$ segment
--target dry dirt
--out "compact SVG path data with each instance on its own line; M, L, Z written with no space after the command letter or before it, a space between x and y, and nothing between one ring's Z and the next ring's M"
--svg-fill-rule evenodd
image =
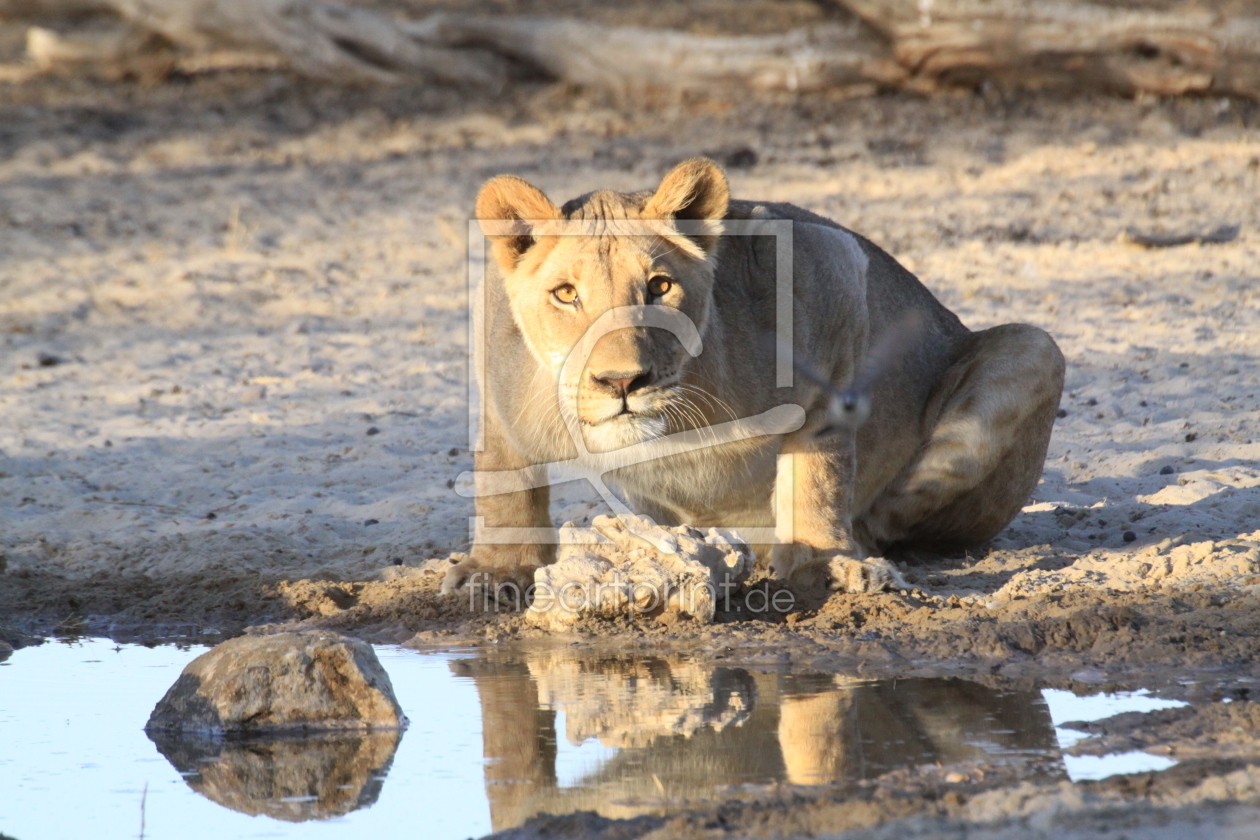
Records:
M471 464L467 434L467 221L478 184L500 171L523 175L559 199L599 187L647 187L676 160L706 152L727 163L736 196L794 202L860 231L898 257L973 328L1021 320L1049 329L1068 356L1068 381L1043 480L1025 512L990 545L956 558L901 558L914 591L804 602L786 616L751 615L738 598L713 627L584 624L576 637L589 644L700 649L709 657L910 674L967 673L1089 690L1146 686L1211 702L1234 697L1260 675L1260 281L1260 105L1226 100L1137 101L991 90L919 97L619 100L538 82L491 97L447 89L327 89L279 73L228 72L175 78L153 88L48 78L0 88L0 641L21 644L40 632L86 632L145 637L235 632L249 625L328 626L382 641L491 643L539 636L517 613L483 614L435 592L447 556L467 549L470 505L447 485ZM1255 824L1258 742L1251 714L1220 709L1169 719L1167 733L1114 724L1102 738L1157 750L1161 744L1232 764L1182 764L1137 793L1118 780L1066 791L955 793L940 781L905 783L870 821L849 821L827 796L695 812L675 826L587 825L605 836L710 836L717 822L754 834L859 830L861 837L963 836L964 826L986 818L993 838L1019 835L1041 813L1059 836L1095 837L1105 813L1140 799L1133 823L1176 838L1177 820L1210 819L1221 837ZM1229 223L1241 226L1234 242L1147 251L1124 232L1205 232ZM581 488L564 488L556 519L582 521L599 512ZM0 59L12 60L16 34L0 26ZM870 825L923 813L889 834Z

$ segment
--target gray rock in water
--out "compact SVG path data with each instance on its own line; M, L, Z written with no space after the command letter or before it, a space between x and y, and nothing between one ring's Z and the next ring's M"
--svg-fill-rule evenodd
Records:
M361 731L404 728L408 722L395 698L390 680L368 644L335 633L315 631L239 637L222 643L191 662L153 710L146 731L174 731L207 735L238 735L336 730Z

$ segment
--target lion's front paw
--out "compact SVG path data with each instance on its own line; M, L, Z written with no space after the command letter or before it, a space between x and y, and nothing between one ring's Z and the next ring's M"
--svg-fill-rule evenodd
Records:
M474 555L447 569L440 591L444 595L459 595L468 597L473 609L523 609L528 606L528 598L532 593L535 571L543 564L534 558L509 555L502 551L487 555Z
M872 593L910 588L897 570L886 558L872 557L860 560L844 556L836 556L827 563L830 576L829 586L832 590L856 594Z

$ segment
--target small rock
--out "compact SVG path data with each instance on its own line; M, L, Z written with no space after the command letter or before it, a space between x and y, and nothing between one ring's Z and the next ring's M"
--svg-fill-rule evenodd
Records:
M402 563L386 566L377 571L375 579L386 582L413 579L421 579L427 576L442 575L456 561L450 558L431 558L415 564Z
M1137 536L1135 532L1131 530L1128 530L1122 533L1122 538L1125 543L1130 543L1136 540Z
M380 434L380 429L374 426L370 426L366 431L366 436L374 436Z
M1091 684L1098 684L1107 681L1107 674L1101 670L1095 669L1084 669L1071 674L1071 678L1080 682Z
M1164 465L1159 471L1159 475L1171 475L1175 472L1174 468L1170 465Z
M222 643L192 661L153 710L145 731L173 731L215 736L230 734L268 734L317 730L365 731L404 728L408 722L395 698L390 681L371 647L361 641L322 630L262 636L242 636Z
M747 169L757 165L760 156L756 150L748 146L740 146L727 149L719 152L718 158L728 169Z
M1187 443L1195 441L1197 438L1197 434L1192 432L1186 434L1184 439Z
M379 524L379 520L374 518L370 518L364 521L364 526L371 526Z
M213 520L217 519L217 514L213 511L206 513L204 518L207 520Z
M1059 408L1056 413L1056 417L1061 419L1068 416L1068 413L1065 409Z
M14 652L14 648L6 642L0 641L0 661L4 661L6 659Z
M448 457L455 457L459 455L459 448L451 448L448 452Z
M535 572L535 599L526 617L533 623L554 630L564 630L585 617L614 618L646 616L669 619L683 615L705 623L712 622L722 596L743 582L753 571L756 556L737 534L710 528L706 534L688 526L662 528L639 516L630 521L633 533L619 517L598 516L591 526L608 541L594 544L581 542L581 531L570 522L561 527L557 562Z
M389 565L378 570L375 575L375 579L382 582L390 582L414 579L420 579L425 576L425 572L417 567L402 565Z
M37 362L40 367L52 367L62 364L66 361L60 357L49 353L41 352L37 354Z

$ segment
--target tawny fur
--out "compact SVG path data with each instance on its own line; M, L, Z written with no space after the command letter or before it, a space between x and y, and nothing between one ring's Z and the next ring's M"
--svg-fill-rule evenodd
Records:
M897 576L876 555L896 546L942 551L983 543L1019 513L1040 476L1065 373L1062 355L1048 333L1019 323L972 333L911 274L871 242L820 216L790 205L730 200L725 176L713 162L696 158L674 168L655 191L626 194L600 190L556 207L540 190L512 175L494 178L481 190L476 209L490 240L496 269L486 288L485 449L477 455L477 471L519 469L575 456L562 421L559 400L571 400L589 450L607 453L657 436L752 416L789 402L805 408L807 420L799 431L714 447L615 470L609 477L638 511L666 524L737 527L774 526L777 488L779 529L790 524L792 539L772 548L774 573L802 585L860 591L884 587ZM793 347L810 364L842 388L859 370L868 347L914 311L922 328L875 388L870 419L856 432L817 438L829 396L800 377L788 388L776 388L775 365L775 238L722 234L730 220L792 221ZM704 350L693 359L669 331L647 327L624 328L599 339L574 392L556 393L561 364L592 322L610 308L651 304L675 307L699 328ZM481 581L529 583L534 570L554 557L550 546L475 545L469 558L448 572L446 591L460 589L479 571ZM546 487L477 498L477 511L487 526L550 527ZM587 223L590 236L550 236L572 220ZM610 384L638 376L644 385L623 396ZM652 277L668 278L669 290L657 299L648 290ZM572 285L577 302L564 304L553 292Z

